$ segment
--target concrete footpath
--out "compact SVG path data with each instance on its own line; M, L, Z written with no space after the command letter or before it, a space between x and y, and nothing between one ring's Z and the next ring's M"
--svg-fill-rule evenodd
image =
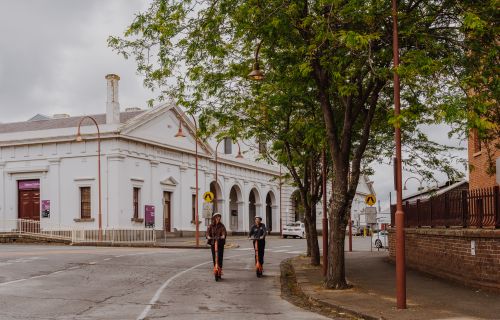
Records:
M492 293L466 287L411 270L407 270L407 299L408 309L399 311L396 307L395 292L395 266L388 261L388 252L346 252L346 273L348 281L353 285L352 289L338 291L324 289L321 267L313 267L308 264L309 260L303 256L291 259L289 263L293 268L298 286L307 298L320 304L329 306L334 310L348 313L358 318L369 319L500 319L500 294Z

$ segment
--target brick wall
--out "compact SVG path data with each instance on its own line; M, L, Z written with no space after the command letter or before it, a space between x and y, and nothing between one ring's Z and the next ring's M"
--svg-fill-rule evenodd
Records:
M433 275L458 282L470 286L500 292L500 230L486 229L426 229L406 228L405 233L406 262L408 267ZM389 233L389 250L391 259L395 260L395 228L390 228ZM471 240L475 241L475 255L471 255Z
M469 134L468 147L469 171L469 188L472 189L491 187L497 185L496 180L495 174L490 175L486 172L488 157L486 146L482 142L480 148L478 144L480 143L477 139L474 133ZM500 157L500 150L495 149L494 144L492 142L491 149L494 155L493 158L493 162L495 162L496 158Z

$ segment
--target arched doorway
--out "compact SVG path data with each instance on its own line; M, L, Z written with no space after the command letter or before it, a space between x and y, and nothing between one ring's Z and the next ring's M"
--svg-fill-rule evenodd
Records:
M297 190L293 192L291 197L292 209L291 215L294 220L294 222L297 221L304 221L305 211L304 207L302 206L301 195L299 190Z
M252 226L254 222L255 218L255 216L259 214L258 210L256 209L261 205L260 202L260 197L258 191L254 188L250 191L249 198L249 226Z
M276 202L274 194L271 190L267 193L266 200L266 211L265 209L266 215L266 225L269 232L273 231L273 227L274 221L273 222L274 209L276 206Z
M238 230L241 228L240 224L241 222L239 216L242 211L241 207L243 202L242 199L241 190L238 185L234 185L230 191L229 202L229 206L230 224L229 226L231 230Z

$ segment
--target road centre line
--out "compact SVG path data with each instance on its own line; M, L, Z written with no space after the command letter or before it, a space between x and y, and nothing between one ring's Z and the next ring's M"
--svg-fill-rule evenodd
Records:
M186 273L199 267L208 264L212 263L214 262L210 260L191 267L182 271L176 274L165 281L160 288L156 291L154 296L151 299L146 307L143 311L137 318L137 320L144 320L147 316L151 309L154 304L156 304L164 290L165 290L172 281ZM225 259L235 258L233 257L245 256L249 254L247 253L243 254L241 254L228 257Z

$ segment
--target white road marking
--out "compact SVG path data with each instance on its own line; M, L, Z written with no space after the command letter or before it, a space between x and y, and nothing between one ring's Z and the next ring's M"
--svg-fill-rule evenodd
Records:
M306 252L303 251L290 251L285 253L292 254L302 254Z
M288 250L286 249L284 250L275 250L271 252L278 253L285 252Z
M241 251L254 250L253 248L239 248L234 250L238 251Z
M161 287L157 290L155 294L151 299L146 307L143 311L137 318L137 320L144 320L147 316L151 309L154 304L156 304L160 297L163 292L172 281L186 273L199 267L207 264L214 263L210 260L191 267L180 272L171 277L164 282ZM236 255L225 258L227 259L248 255L246 254L238 254L240 255Z
M290 245L286 245L284 246L279 246L274 248L287 248L294 247Z
M103 261L108 261L112 259L113 258L107 258L103 259Z
M98 262L95 261L92 261L92 262L87 263L90 265L94 265Z

